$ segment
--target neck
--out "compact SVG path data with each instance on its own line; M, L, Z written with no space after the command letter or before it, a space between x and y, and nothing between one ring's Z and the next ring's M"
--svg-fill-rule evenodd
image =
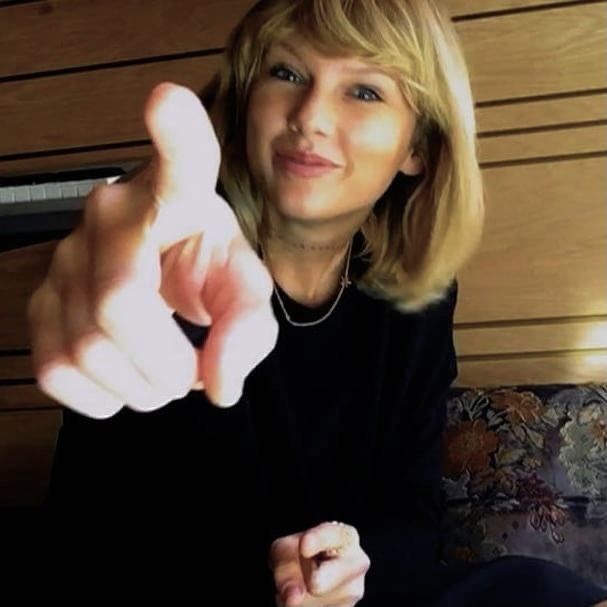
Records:
M341 285L341 279L344 273L351 242L354 234L343 235L339 238L324 239L318 236L313 239L271 232L263 241L263 254L264 260L274 279L289 296L303 305L314 307L322 305L336 294Z

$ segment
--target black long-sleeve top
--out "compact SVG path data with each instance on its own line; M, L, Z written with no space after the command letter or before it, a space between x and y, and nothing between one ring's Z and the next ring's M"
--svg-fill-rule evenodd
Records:
M298 328L287 323L274 295L272 304L280 327L276 348L248 375L240 402L228 409L215 408L202 392L193 392L152 413L137 413L127 407L108 420L93 420L65 408L46 504L95 521L117 518L134 533L148 516L154 516L147 538L164 528L166 540L168 520L182 541L212 557L212 564L195 574L204 580L205 596L222 596L227 587L233 600L223 604L239 604L274 605L274 587L267 561L270 543L276 538L306 530L322 522L336 520L355 526L372 564L365 578L365 598L361 606L391 604L389 597L406 597L428 583L440 559L442 516L446 502L441 491L441 450L448 390L458 373L452 335L458 285L454 280L443 300L415 313L403 313L350 285L332 314L320 325ZM312 311L279 292L293 320L304 321L320 318L333 302ZM207 330L174 316L195 346L203 344ZM351 268L354 279L364 266L364 260L354 257ZM121 543L121 552L139 546ZM148 543L148 558L155 551Z

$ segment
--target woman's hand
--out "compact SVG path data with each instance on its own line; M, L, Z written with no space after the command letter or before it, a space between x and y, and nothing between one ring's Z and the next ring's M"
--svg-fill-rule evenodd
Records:
M233 406L239 399L246 376L273 350L279 330L271 305L272 278L242 233L232 209L215 191L221 156L220 147L208 115L195 94L186 88L163 82L152 90L143 114L155 150L150 165L130 182L98 187L87 197L82 223L57 246L47 277L30 299L28 310L34 371L41 390L63 404L87 416L100 419L110 417L126 405L141 412L154 410L200 386L218 406ZM175 310L190 322L211 327L202 351L194 349L171 316Z
M309 530L280 538L273 542L270 551L269 564L274 576L277 591L276 598L276 607L352 607L361 600L364 594L364 578L370 566L370 559L360 546L358 532L354 527L341 523L332 522L321 524Z

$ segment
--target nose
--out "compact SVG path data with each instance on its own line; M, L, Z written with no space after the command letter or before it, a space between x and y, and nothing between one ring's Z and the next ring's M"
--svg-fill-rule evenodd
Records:
M295 124L304 135L310 136L313 134L319 134L325 136L330 136L336 127L338 117L336 109L332 108L330 102L324 98L320 90L311 88L308 91L301 94L297 101L294 109L289 113L289 124Z

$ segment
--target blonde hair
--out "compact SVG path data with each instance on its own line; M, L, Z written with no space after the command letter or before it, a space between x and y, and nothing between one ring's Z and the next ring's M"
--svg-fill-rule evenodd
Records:
M423 163L423 173L415 177L406 176L399 172L389 187L379 199L361 229L365 243L362 253L369 260L366 270L357 281L357 286L369 295L389 301L401 312L415 312L444 297L459 270L467 263L480 242L485 213L483 183L477 157L474 107L466 62L450 17L431 0L262 0L252 7L231 33L221 67L199 96L214 126L222 151L219 181L249 243L256 251L262 238L263 196L249 171L246 152L246 119L250 89L261 71L266 54L271 45L295 32L302 33L315 49L326 56L354 56L398 72L400 91L418 118L411 145Z

